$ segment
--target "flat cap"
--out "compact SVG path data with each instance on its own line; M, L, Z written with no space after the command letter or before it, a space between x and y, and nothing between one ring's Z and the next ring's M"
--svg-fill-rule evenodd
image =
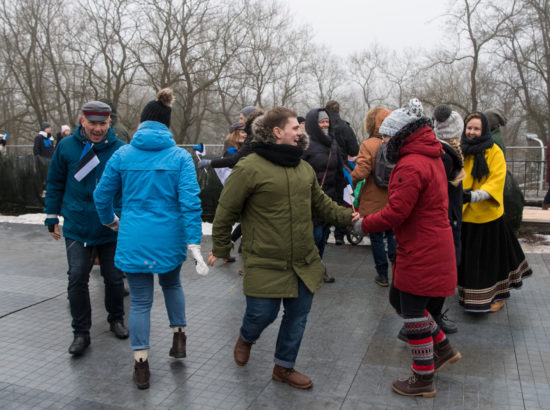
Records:
M108 119L112 111L109 105L99 101L92 101L85 103L82 107L82 113L84 117L90 121L104 121Z

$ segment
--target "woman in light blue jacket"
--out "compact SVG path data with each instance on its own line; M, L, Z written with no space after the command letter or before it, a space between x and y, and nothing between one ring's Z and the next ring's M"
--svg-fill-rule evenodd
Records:
M148 103L141 112L140 125L130 144L121 148L112 156L94 193L94 198L99 218L104 225L118 231L115 265L127 274L131 297L129 322L131 346L134 351L134 381L139 389L149 388L149 375L148 356L150 328L150 312L153 301L154 285L154 274L158 274L171 327L174 331L172 348L168 354L176 358L186 357L185 314L185 301L180 279L180 268L186 258L188 246L197 262L199 273L206 274L207 270L200 254L201 226L201 204L198 196L200 192L193 160L187 151L176 146L172 135L169 130L173 93L171 89L162 89L157 95L157 99ZM120 189L122 193L122 208L120 222L114 213L113 200Z

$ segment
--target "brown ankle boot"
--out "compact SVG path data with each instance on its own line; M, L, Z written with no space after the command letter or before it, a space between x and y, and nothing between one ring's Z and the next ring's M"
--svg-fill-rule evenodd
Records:
M295 388L300 389L307 389L311 388L313 383L309 377L297 371L292 368L285 368L279 365L275 365L273 370L272 379L276 381L286 383Z
M455 363L461 359L461 355L450 343L447 338L439 343L434 343L434 371L437 372L441 370L447 363Z
M148 360L142 361L140 358L140 361L135 361L134 370L134 381L138 389L148 389L149 387L150 372L149 369Z
M432 398L436 396L436 392L433 380L433 373L426 375L420 375L414 372L409 378L395 380L392 384L392 389L397 393L406 396L422 396L425 398Z
M174 332L173 337L173 344L169 352L169 355L175 358L186 358L186 336L184 332Z
M244 341L241 336L239 336L234 348L234 359L237 365L242 366L246 365L249 359L251 350L252 344Z

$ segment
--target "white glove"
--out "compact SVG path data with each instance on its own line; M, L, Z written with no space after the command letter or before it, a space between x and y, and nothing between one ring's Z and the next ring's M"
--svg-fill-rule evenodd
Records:
M354 222L353 227L353 231L359 234L364 234L364 230L363 232L362 227L363 218L359 218L358 220Z
M114 221L109 224L106 224L104 225L116 232L118 232L119 228L119 218L115 213L115 217Z
M201 252L201 246L198 244L189 244L188 247L194 259L197 273L202 276L208 275L209 269L207 265L204 261Z

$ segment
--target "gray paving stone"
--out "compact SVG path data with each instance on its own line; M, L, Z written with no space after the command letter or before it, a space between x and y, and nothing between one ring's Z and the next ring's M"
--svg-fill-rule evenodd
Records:
M448 315L458 322L459 332L448 337L464 356L462 360L438 373L435 379L437 395L434 399L401 397L391 391L391 380L410 374L410 353L407 345L396 338L402 322L387 302L388 289L374 285L375 271L369 247L327 246L325 264L337 282L324 286L315 297L296 367L315 381L312 390L300 391L271 380L274 348L280 317L265 332L253 347L250 361L246 367L235 366L232 352L244 311L240 258L233 264L218 266L206 277L199 277L190 263L185 263L182 273L188 323L188 358L176 360L168 356L172 336L160 289L156 287L151 319L151 389L138 391L132 383L133 359L128 340L117 340L109 330L103 303L103 283L97 267L93 269L90 281L92 312L91 346L83 357L73 359L66 351L72 339L66 289L66 259L63 242L52 242L42 226L4 224L0 225L0 350L0 409L286 409L470 409L550 409L550 256L544 254L527 256L535 272L506 303L505 308L495 314L473 315L464 313L454 297L447 301ZM210 248L210 237L204 237L204 254Z

